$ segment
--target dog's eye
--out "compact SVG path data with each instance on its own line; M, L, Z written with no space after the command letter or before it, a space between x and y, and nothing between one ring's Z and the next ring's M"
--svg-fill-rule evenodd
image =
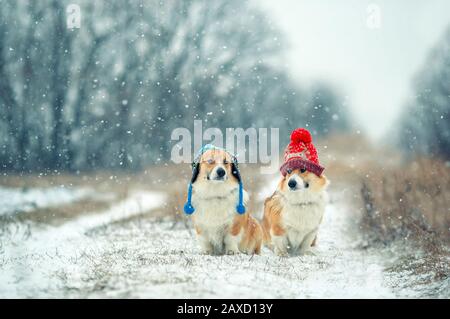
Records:
M213 159L209 159L208 158L207 163L211 165L215 163L215 160Z
M309 188L309 183L307 181L305 184L305 188Z
M305 168L301 168L300 171L302 173L303 173L307 170Z
M225 165L229 164L230 163L226 160L224 160L223 163Z
M287 169L287 173L290 174L292 173L292 169Z

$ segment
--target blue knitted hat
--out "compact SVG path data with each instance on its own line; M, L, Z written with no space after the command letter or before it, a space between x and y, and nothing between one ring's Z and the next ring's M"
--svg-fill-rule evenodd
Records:
M218 150L222 150L228 153L232 157L235 168L235 173L237 174L239 183L239 194L238 203L236 207L236 212L239 214L244 214L246 210L243 201L243 186L239 171L237 165L238 165L236 157L224 149L210 144L206 144L199 150L192 164L194 171L199 163L200 158L205 151L214 149ZM184 206L184 211L187 215L191 215L195 212L195 208L193 207L191 202L192 198L192 180L188 186L187 200Z

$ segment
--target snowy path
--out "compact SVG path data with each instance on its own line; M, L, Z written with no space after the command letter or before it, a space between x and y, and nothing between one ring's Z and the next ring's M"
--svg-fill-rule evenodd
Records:
M69 189L64 187L21 189L0 187L0 215L7 215L15 213L29 212L39 208L53 207L53 206L70 203L93 195L93 189Z
M35 230L29 239L14 241L3 241L0 251L0 297L93 297L198 298L378 298L424 296L430 292L408 289L398 289L408 280L408 276L383 271L395 256L395 249L359 249L354 242L357 232L342 202L335 201L328 205L324 221L319 234L319 243L313 254L301 257L279 258L265 248L261 256L205 256L201 254L193 233L181 224L174 225L171 221L160 222L136 219L121 223L126 218L156 208L164 202L163 194L147 192L137 192L116 206L104 212L79 218L57 227L50 226ZM263 197L272 189L273 185L269 185L258 195ZM440 297L448 297L449 289L441 289L445 294Z
M155 208L161 205L165 197L163 194L140 191L132 194L125 200L110 209L100 213L77 218L58 227L44 226L33 230L29 238L14 241L1 239L0 262L1 269L0 278L0 296L19 297L46 296L46 292L57 288L58 284L52 277L60 271L71 267L72 261L77 258L84 250L96 246L95 239L87 237L86 233L90 230L116 222Z

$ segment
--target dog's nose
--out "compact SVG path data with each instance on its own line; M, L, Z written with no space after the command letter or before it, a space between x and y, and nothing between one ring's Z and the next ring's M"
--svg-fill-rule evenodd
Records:
M297 186L297 182L293 179L291 179L290 181L289 179L288 186L292 189L293 189Z
M224 176L226 173L224 169L220 167L219 167L216 172L217 176L220 178L224 177Z

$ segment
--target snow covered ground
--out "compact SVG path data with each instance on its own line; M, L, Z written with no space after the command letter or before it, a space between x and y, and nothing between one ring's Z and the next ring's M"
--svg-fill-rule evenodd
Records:
M2 215L32 211L38 208L44 208L69 203L89 196L92 194L92 190L87 188L71 189L63 187L41 188L32 188L28 189L16 188L10 188L0 187L0 215Z
M182 223L141 217L141 214L158 208L165 200L165 194L146 191L134 191L125 199L108 210L76 218L59 226L34 225L30 235L25 238L17 234L10 234L0 237L0 297L75 297L210 298L380 298L403 297L450 297L450 283L448 279L431 286L416 284L420 278L409 272L386 271L404 252L407 248L396 245L385 248L360 249L358 243L358 232L344 202L333 194L319 236L319 243L311 255L281 259L265 248L261 256L205 256L201 254L192 230ZM263 197L273 188L269 184L258 196Z

